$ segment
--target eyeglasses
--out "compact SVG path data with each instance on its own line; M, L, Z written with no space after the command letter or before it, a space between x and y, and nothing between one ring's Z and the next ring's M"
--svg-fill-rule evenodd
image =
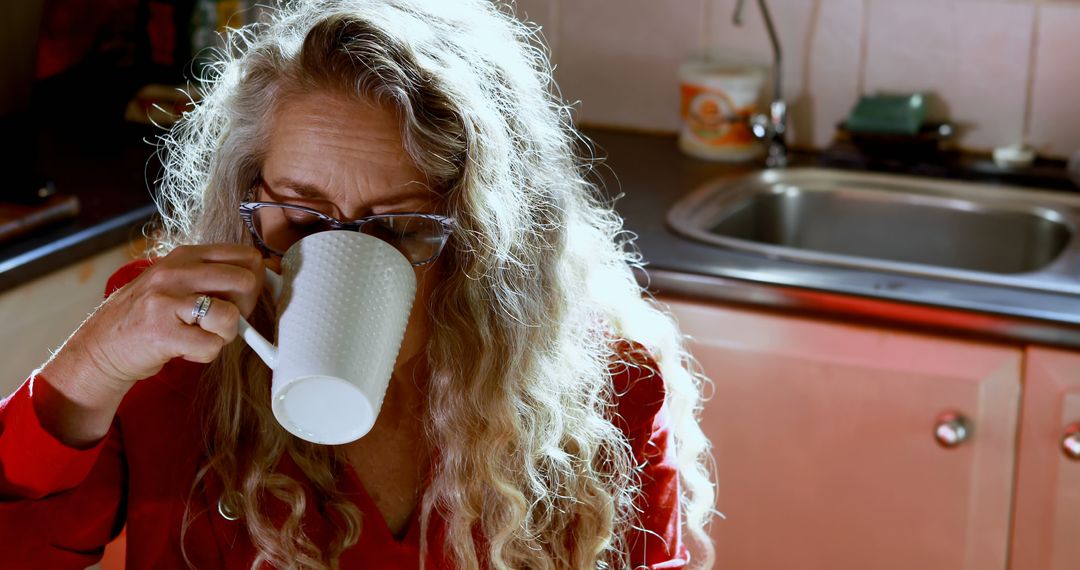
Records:
M308 207L274 202L251 201L255 196L253 187L248 193L239 207L240 215L259 246L272 254L281 255L300 239L314 233L331 230L352 230L376 237L388 243L404 255L413 266L420 266L431 262L440 254L455 226L453 218L435 214L415 213L403 213L372 215L351 221L342 221Z

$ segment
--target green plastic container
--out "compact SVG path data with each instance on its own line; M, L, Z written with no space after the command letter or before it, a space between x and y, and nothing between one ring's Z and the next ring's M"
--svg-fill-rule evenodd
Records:
M861 133L915 135L921 130L925 121L926 113L924 97L921 93L906 95L884 95L862 96L845 122L845 127L849 132Z

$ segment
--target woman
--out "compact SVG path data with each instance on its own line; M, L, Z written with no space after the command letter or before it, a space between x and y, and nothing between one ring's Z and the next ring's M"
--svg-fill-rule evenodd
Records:
M585 160L574 153L577 134L552 89L550 63L529 29L487 0L297 1L262 23L233 33L204 84L201 102L164 139L166 173L160 185L163 226L155 236L150 258L127 265L110 278L106 302L2 406L0 544L18 567L80 567L96 559L102 546L127 523L129 568L403 568L602 568L710 566L712 553L704 529L714 496L704 462L708 445L695 421L700 389L671 320L645 300L630 271L635 257L624 252L618 217L596 200ZM327 219L365 221L362 229L396 246L415 266L418 293L382 410L371 433L349 445L323 447L292 437L275 422L269 406L269 370L235 334L241 314L265 335L273 330L273 304L262 288L263 266L278 270L280 253L307 232L335 227ZM414 214L437 223L398 231L387 214ZM244 223L254 201L307 208L261 207ZM434 232L450 232L444 247Z

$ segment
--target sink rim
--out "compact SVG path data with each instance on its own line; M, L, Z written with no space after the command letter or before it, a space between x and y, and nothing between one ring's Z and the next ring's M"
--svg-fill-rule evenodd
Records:
M843 188L832 190L794 187L778 188L749 188L737 194L733 192L722 201L726 204L733 202L738 203L755 195L788 193L793 190L797 193L809 194L827 192L841 197L851 196L860 201L895 202L903 202L907 204L940 208L949 210L1020 213L1031 215L1065 227L1074 236L1080 226L1080 211L1074 213L1064 209L1058 209L1042 205L995 197L983 202L970 198L947 196L929 192L913 192L900 188L893 190L878 188ZM906 194L898 198L897 194Z
M1075 294L1080 292L1080 215L1080 197L1040 189L872 172L852 171L815 167L799 167L782 169L764 169L741 175L716 178L702 185L675 203L667 212L667 226L677 234L703 243L771 258L826 267L833 266L931 278ZM1033 215L1065 227L1070 233L1068 240L1054 260L1039 269L1020 273L997 273L818 251L715 234L706 229L717 223L725 212L757 194L783 192L782 185L790 186L801 192L847 192L861 199L876 199L902 202L915 196L917 203L932 202L932 206L981 211L1000 211ZM824 183L831 186L827 189L814 190L815 182L819 189ZM857 182L872 188L851 188Z

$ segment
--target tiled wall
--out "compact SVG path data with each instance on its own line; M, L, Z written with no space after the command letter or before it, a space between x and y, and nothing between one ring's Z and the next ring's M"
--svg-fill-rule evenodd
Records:
M846 116L861 93L925 91L935 93L931 113L959 124L961 146L978 151L1026 140L1044 155L1064 157L1080 149L1080 0L771 0L770 5L784 51L783 81L786 99L791 107L792 141L799 146L827 146L836 124ZM771 49L755 0L747 0L743 27L731 24L736 0L517 0L519 13L540 24L554 54L558 82L567 101L580 100L577 117L581 123L673 132L678 126L677 66L689 55L705 49L771 63Z

